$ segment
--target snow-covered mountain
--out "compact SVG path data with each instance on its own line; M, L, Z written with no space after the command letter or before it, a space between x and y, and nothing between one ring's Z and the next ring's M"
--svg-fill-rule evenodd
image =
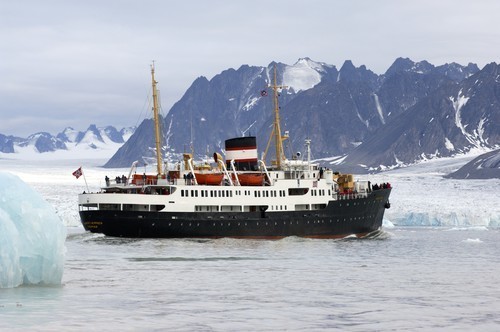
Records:
M415 102L413 106L395 116L383 126L376 131L358 147L349 152L346 158L340 163L352 167L362 165L365 169L379 170L403 166L435 158L446 157L467 153L473 150L489 151L500 147L500 83L500 66L492 62L481 70L459 82L450 80L444 81Z
M464 66L454 63L435 66L426 61L415 62L407 58L398 58L383 75L377 75L363 65L357 67L348 59L339 69L333 65L302 58L292 65L272 62L265 67L243 65L237 69L228 69L210 79L198 77L162 120L165 153L173 158L194 148L196 159L224 150L224 140L249 134L256 136L259 153L264 151L270 137L274 112L272 91L269 87L274 78L274 66L277 70L277 83L287 87L280 91L281 125L283 133L288 131L290 138L285 141L285 151L289 157L303 150L305 139L312 139L312 157L321 161L324 166L343 172L370 172L402 167L431 159L471 153L478 154L497 149L500 145L500 66L492 62L480 70L474 63ZM154 138L152 121L146 118L135 130L89 127L84 133L68 128L53 138L48 133L39 133L27 139L0 136L0 153L10 153L30 150L40 152L78 151L87 154L103 151L102 156L110 158L105 167L128 167L134 160L146 160L154 154ZM270 148L267 162L274 157ZM159 82L167 87L169 82Z
M446 176L447 178L460 179L484 179L495 178L500 179L500 149L498 150L492 151L481 155L466 164L456 171L451 173Z
M124 128L119 131L112 126L100 127L91 124L86 131L77 131L70 127L65 128L62 132L54 136L46 132L41 132L33 134L25 138L10 136L0 135L0 153L9 158L19 158L32 157L49 153L56 154L60 158L70 158L75 156L82 157L82 155L91 158L105 158L112 154L131 137L135 129L134 127Z
M291 133L285 147L288 156L302 150L306 138L312 139L311 147L314 158L323 160L325 166L342 171L367 172L403 166L434 158L466 153L475 149L490 150L500 145L499 96L498 64L493 63L480 70L474 63L464 66L454 63L435 66L426 61L414 62L407 58L398 58L383 75L378 75L363 66L357 67L347 59L339 70L334 66L304 58L291 65L272 63L265 67L243 65L238 69L227 69L209 80L203 76L196 79L180 100L170 109L163 122L166 150L171 154L187 152L192 145L198 157L223 150L224 139L246 135L257 135L258 150L262 152L267 145L273 116L273 98L269 86L273 80L273 67L277 67L277 82L288 87L280 92L282 130ZM144 126L107 162L106 167L125 166L152 153L154 144L153 135Z
M170 109L163 122L166 150L171 153L181 153L189 150L192 144L197 155L204 155L208 147L209 154L222 149L226 139L251 134L256 135L259 147L264 147L269 136L268 128L270 117L273 112L273 103L272 92L268 87L273 80L273 69L276 64L278 75L278 83L288 87L280 96L282 105L294 99L297 95L314 87L325 79L333 81L338 77L338 70L333 66L303 58L291 66L274 62L265 67L243 65L238 69L228 69L209 80L204 77L197 78L179 101ZM145 121L132 137L105 166L112 167L128 165L135 160L139 160L152 154L154 143L153 133L145 129ZM133 138L141 134L142 138ZM141 145L135 144L140 141Z

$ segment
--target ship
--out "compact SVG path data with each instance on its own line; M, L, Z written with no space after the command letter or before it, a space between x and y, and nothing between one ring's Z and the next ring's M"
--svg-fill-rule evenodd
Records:
M356 180L352 174L342 174L321 166L311 160L311 140L305 140L305 157L297 155L288 160L284 154L283 143L288 137L288 133L281 134L278 93L287 87L277 84L275 67L274 80L267 87L273 90L274 122L267 146L262 159L258 158L256 136L230 138L225 141L225 157L215 151L212 158L216 166L194 164L192 153L185 153L182 162L169 169L163 168L157 85L154 63L151 70L157 170L155 174L137 174L136 162L132 165L128 177L120 181L109 181L97 192L84 192L78 195L78 205L81 222L86 231L114 237L141 238L247 238L278 239L291 236L313 238L342 238L350 236L365 237L381 231L385 209L390 207L389 197L392 189L390 183L372 184L366 180ZM265 162L272 140L275 148L275 159L267 166Z

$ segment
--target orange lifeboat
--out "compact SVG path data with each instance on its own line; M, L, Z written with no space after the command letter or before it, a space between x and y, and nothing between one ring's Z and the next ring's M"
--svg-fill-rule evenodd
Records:
M238 173L238 178L240 185L245 186L260 186L264 185L265 175L266 174L260 173ZM234 179L234 174L233 176L233 181Z
M194 175L195 173L196 180L199 185L220 185L223 179L224 175L225 174L219 173L209 173L195 172Z

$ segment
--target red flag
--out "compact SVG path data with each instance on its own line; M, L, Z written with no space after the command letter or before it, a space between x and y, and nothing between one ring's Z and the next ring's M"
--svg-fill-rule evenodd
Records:
M83 173L81 168L80 166L77 170L72 173L72 175L76 177L78 179L81 175L82 177Z

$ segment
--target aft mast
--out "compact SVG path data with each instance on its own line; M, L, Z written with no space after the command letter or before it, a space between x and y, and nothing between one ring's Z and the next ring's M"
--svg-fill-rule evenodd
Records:
M152 85L153 97L153 114L155 126L155 141L156 147L157 169L157 174L161 176L163 174L162 169L162 162L161 137L160 125L159 112L159 107L157 87L156 88L157 81L155 81L154 74L155 70L154 65L154 60L151 66Z

